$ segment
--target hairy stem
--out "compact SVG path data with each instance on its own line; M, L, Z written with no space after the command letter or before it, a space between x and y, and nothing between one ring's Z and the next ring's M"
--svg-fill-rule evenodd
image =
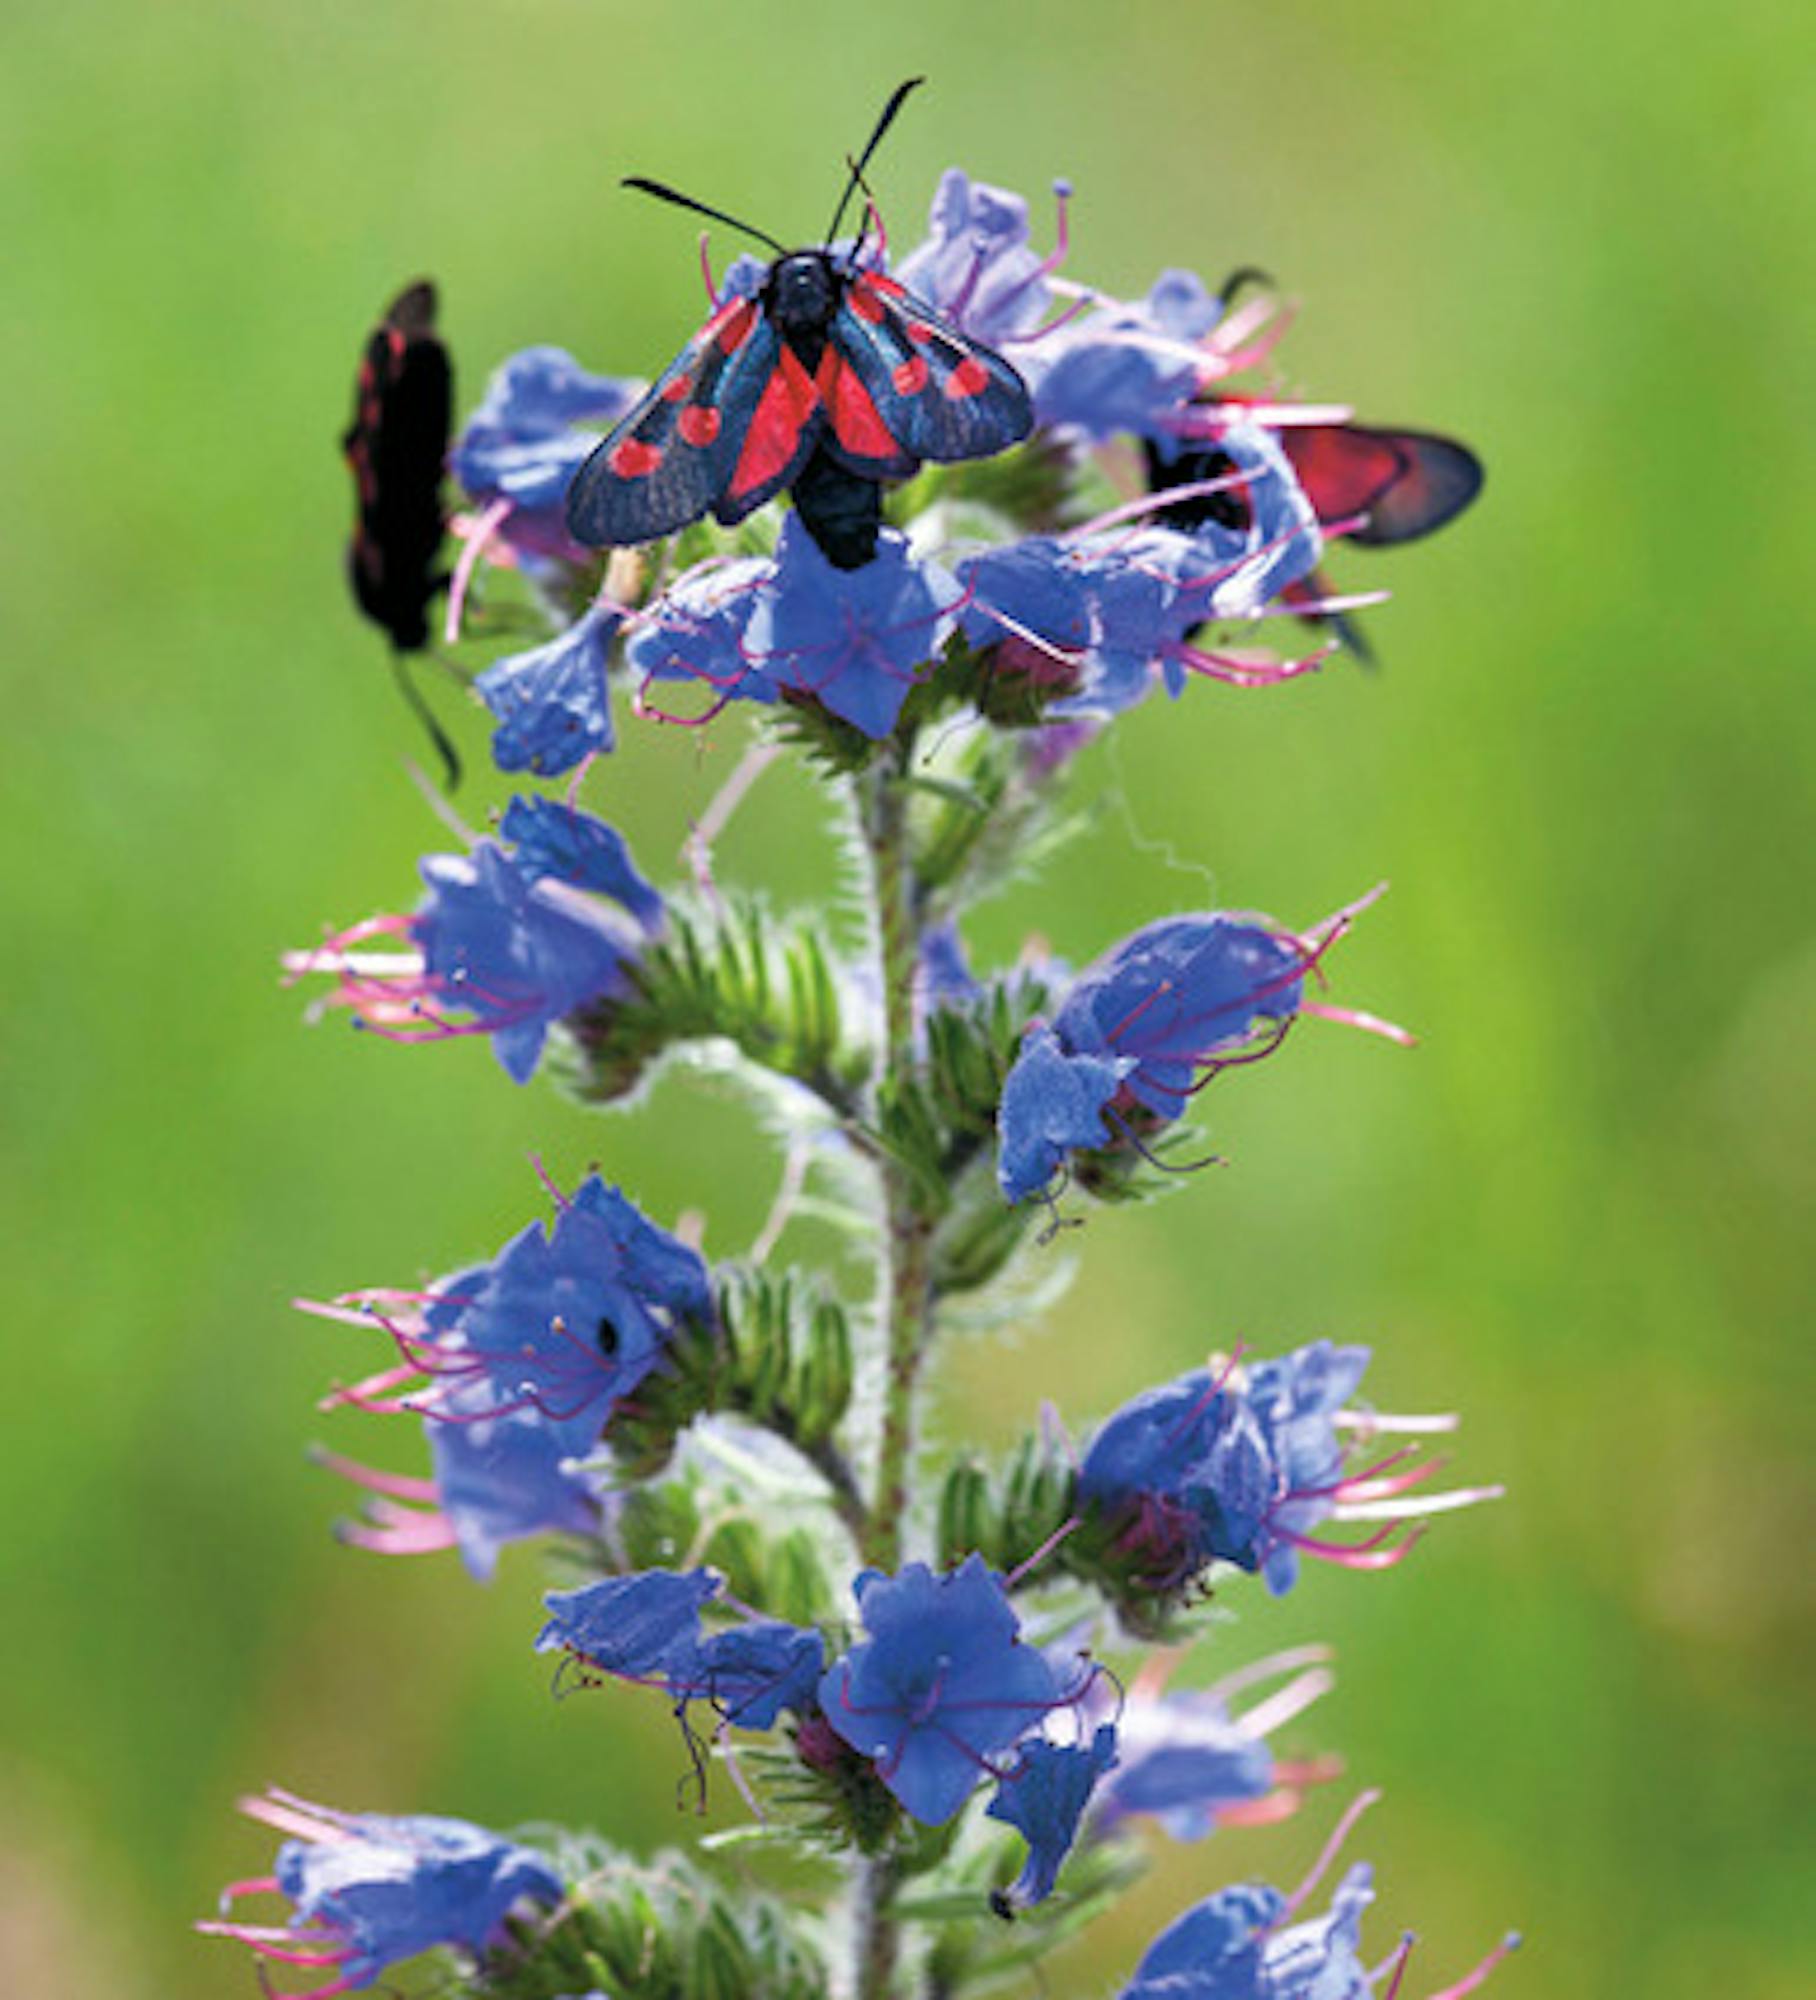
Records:
M904 1526L910 1511L916 1389L933 1322L932 1229L916 1201L912 1173L886 1149L879 1160L884 1219L879 1309L884 1337L881 1432L874 1487L861 1545L867 1563L890 1572L902 1561ZM907 849L905 751L901 760L885 759L859 780L860 815L870 879L885 1027L872 1084L871 1116L879 1122L894 1091L912 1078L916 1067L913 1008L920 953L920 919ZM886 2000L894 1989L900 1928L889 1912L900 1876L892 1861L862 1862L854 1882L853 1971L857 2000Z

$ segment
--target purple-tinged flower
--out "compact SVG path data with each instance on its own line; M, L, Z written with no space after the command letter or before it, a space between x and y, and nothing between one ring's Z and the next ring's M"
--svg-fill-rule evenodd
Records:
M550 557L578 561L590 555L567 538L563 513L567 486L601 436L635 402L643 383L592 375L557 346L536 346L512 355L493 373L484 398L463 429L450 456L450 471L488 519L488 531L532 562Z
M1119 433L1153 435L1166 417L1190 399L1205 379L1207 359L1201 344L1221 316L1220 305L1192 272L1163 271L1144 300L1104 305L1030 347L1023 366L1042 425L1070 427L1099 442Z
M1396 2000L1412 1945L1410 1933L1387 1963L1371 1972L1361 1958L1361 1923L1375 1895L1371 1868L1358 1863L1346 1872L1325 1915L1289 1923L1315 1890L1359 1814L1379 1795L1365 1792L1346 1813L1311 1872L1290 1897L1264 1883L1250 1883L1224 1889L1182 1915L1153 1942L1120 2000L1372 2000L1380 1977L1390 1978L1381 2000ZM1429 2000L1459 2000L1478 1989L1520 1940L1511 1933L1479 1966Z
M978 997L983 990L973 973L956 922L949 919L922 932L917 998L924 1013L938 1007L962 1005Z
M743 639L755 606L757 592L772 573L767 559L752 557L727 561L710 560L690 569L637 616L625 646L626 666L643 677L644 691L638 706L664 720L683 721L653 708L647 697L648 683L659 680L700 680L713 690L717 697L701 721L709 719L733 698L771 704L780 697L773 677L751 663Z
M473 686L497 721L492 743L494 761L502 772L528 770L545 777L560 776L591 755L611 750L615 741L608 693L607 658L620 621L617 612L596 605L554 638L530 650L502 658L477 676Z
M912 1817L926 1824L943 1824L959 1810L982 1777L992 1774L989 1755L1008 1749L1055 1709L1076 1698L1044 1655L1019 1639L1019 1623L1001 1582L974 1553L955 1571L940 1575L913 1561L892 1577L873 1570L860 1575L855 1590L868 1637L826 1672L819 1689L820 1706L834 1731L856 1750L875 1760L876 1773Z
M1066 201L1070 191L1063 182L1055 187L1059 205L1058 241L1054 253L1043 259L1029 247L1028 203L1017 193L973 180L954 167L942 176L930 208L928 237L903 257L893 272L901 284L972 338L994 347L1029 336L1043 319L1053 299L1047 281L1065 257L1067 245Z
M293 1910L284 1928L223 1920L198 1924L198 1930L246 1943L261 1960L328 1971L329 1981L309 1990L305 2000L322 2000L371 1986L387 1968L437 1947L454 1947L477 1958L503 1939L505 1918L521 1903L557 1906L565 1894L564 1884L544 1857L469 1823L451 1818L342 1813L275 1790L265 1797L241 1801L246 1813L292 1836L279 1849L273 1875L230 1884L223 1893L222 1910L244 1895L274 1893L288 1898Z
M655 1569L546 1595L545 1603L552 1615L536 1642L538 1651L559 1650L581 1661L583 1666L647 1685L662 1685L678 1703L707 1699L729 1725L756 1730L773 1728L784 1709L804 1710L811 1705L825 1664L825 1641L817 1631L769 1619L751 1619L707 1634L700 1614L721 1590L721 1579L702 1567L686 1574Z
M780 692L811 699L876 740L889 735L919 674L945 647L963 593L945 569L912 556L905 537L885 529L872 560L853 570L831 565L797 515L784 521L772 563L713 570L702 587L686 577L651 608L626 653L632 665L654 678L702 678L723 702L735 699L774 700Z
M1073 1150L1093 1150L1121 1139L1141 1144L1131 1123L1168 1122L1181 1116L1192 1094L1222 1068L1269 1052L1302 1008L1304 976L1337 932L1302 940L1260 922L1220 912L1158 920L1121 942L1075 981L1050 1024L1033 1023L1006 1081L999 1110L999 1182L1007 1199L1018 1202L1045 1188Z
M1109 1834L1133 1817L1154 1817L1175 1840L1202 1840L1220 1825L1269 1823L1289 1816L1300 1804L1299 1786L1335 1777L1341 1767L1332 1760L1290 1763L1275 1760L1266 1737L1296 1717L1333 1686L1323 1647L1308 1647L1266 1658L1209 1688L1170 1694L1161 1693L1148 1668L1137 1678L1118 1717L1119 1762L1093 1807L1096 1830ZM1240 1690L1286 1673L1292 1677L1240 1716L1231 1713L1230 1698Z
M1215 1373L1205 1368L1136 1398L1104 1423L1085 1453L1078 1484L1080 1506L1109 1536L1110 1559L1135 1591L1165 1595L1179 1592L1213 1560L1263 1574L1272 1594L1283 1595L1297 1579L1297 1554L1308 1554L1357 1571L1389 1568L1410 1554L1421 1532L1415 1518L1499 1496L1494 1487L1406 1497L1442 1464L1431 1460L1400 1471L1416 1447L1409 1446L1360 1471L1346 1469L1353 1447L1338 1444L1338 1429L1354 1430L1366 1439L1381 1431L1449 1429L1455 1418L1373 1418L1336 1407L1366 1366L1367 1352L1321 1341L1243 1374L1236 1359ZM1323 1520L1386 1523L1358 1543L1327 1541L1308 1531Z
M568 1457L562 1442L538 1411L526 1408L499 1415L462 1413L462 1402L485 1402L483 1387L478 1396L450 1396L451 1419L424 1418L433 1476L426 1479L383 1472L331 1453L315 1452L316 1462L350 1480L369 1495L360 1519L340 1525L338 1538L352 1546L389 1555L412 1555L456 1547L468 1571L479 1581L491 1580L504 1545L546 1534L591 1534L600 1527L603 1505L597 1483Z
M674 1664L691 1661L699 1646L701 1610L721 1589L720 1579L704 1567L683 1573L658 1568L610 1578L571 1589L545 1593L544 1602L551 1616L535 1642L537 1651L559 1651L574 1655L602 1673L645 1682L660 1681Z
M563 1458L581 1458L591 1451L618 1404L656 1367L680 1322L710 1323L715 1307L706 1267L696 1253L648 1221L624 1196L594 1176L562 1203L552 1230L532 1222L488 1263L439 1282L424 1294L372 1289L307 1309L325 1317L382 1326L399 1348L400 1365L333 1398L366 1409L416 1411L444 1424L471 1424L527 1411L535 1413ZM389 1401L380 1397L414 1383Z
M498 827L502 838L513 845L515 866L530 880L546 876L578 889L608 896L627 910L650 936L660 932L665 922L664 900L635 867L623 836L599 817L548 797L514 796Z
M1059 1869L1076 1838L1081 1819L1101 1779L1117 1762L1118 1731L1107 1722L1096 1729L1089 1743L1064 1746L1037 1739L1022 1745L1015 1764L999 1779L997 1792L986 1810L987 1816L1007 1823L1021 1832L1029 1847L1025 1864L1009 1893L1009 1901L1027 1908L1044 1900L1053 1890Z
M1317 517L1276 438L1259 425L1231 420L1223 445L1229 473L1206 485L1241 496L1242 506L1228 518L1207 518L1190 534L1142 520L1163 506L1155 495L1119 508L1065 537L1036 536L968 558L956 570L969 595L962 623L972 646L991 649L997 672L1018 674L1054 694L1051 713L1059 717L1113 715L1135 706L1162 680L1175 699L1194 675L1245 688L1275 685L1316 669L1329 649L1286 661L1258 648L1200 644L1196 636L1204 625L1249 622L1274 614L1284 594L1314 570L1324 547Z
M349 1007L358 1025L394 1042L423 1043L473 1034L487 1034L506 1073L521 1084L534 1074L550 1025L586 1003L624 993L637 953L637 935L591 900L552 877L531 877L493 841L479 841L469 855L428 855L419 866L429 893L414 913L377 916L329 937L315 950L285 954L284 967L291 978L326 972L337 982L321 1005ZM361 948L377 940L395 940L410 948L392 953Z

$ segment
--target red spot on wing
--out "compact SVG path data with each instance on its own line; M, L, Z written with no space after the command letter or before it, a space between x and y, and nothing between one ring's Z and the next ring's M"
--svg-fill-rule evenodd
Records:
M818 388L831 417L837 443L856 456L874 459L899 459L903 453L863 383L835 348L826 349L818 373Z
M680 413L677 426L682 439L691 446L703 448L711 444L719 435L722 419L718 409L710 405L692 405Z
M1280 443L1321 522L1336 522L1364 514L1406 470L1407 459L1385 438L1345 426L1292 426L1280 432Z
M883 273L872 273L866 275L860 282L872 288L877 293L890 299L899 299L908 296L899 282Z
M712 330L712 337L722 353L729 356L740 348L748 337L755 323L757 312L754 302L747 299L740 299L722 309Z
M739 501L778 477L793 456L804 425L813 417L820 404L820 392L790 347L784 346L759 399L726 497Z
M622 478L635 479L651 474L661 462L663 455L661 448L633 437L623 439L612 451L608 462L613 473Z
M911 396L919 393L927 384L930 372L926 358L915 354L895 368L892 375L893 385L898 393L904 396Z
M904 323L903 330L908 338L915 343L923 346L933 341L936 336L936 329L926 321L911 320Z
M685 400L692 387L693 378L691 372L684 371L676 376L664 386L660 393L663 400L673 403Z
M848 301L854 313L860 318L873 324L880 322L885 317L885 308L877 293L877 285L875 279L860 277L852 282L848 292Z
M942 385L945 396L952 400L965 400L982 392L989 382L989 371L983 362L973 355L967 355L951 371Z

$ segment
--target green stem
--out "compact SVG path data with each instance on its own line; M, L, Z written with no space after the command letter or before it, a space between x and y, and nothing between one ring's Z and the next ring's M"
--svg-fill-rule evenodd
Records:
M932 1226L917 1200L911 1170L885 1147L878 1158L884 1219L880 1307L883 1335L882 1423L874 1489L860 1546L868 1564L892 1572L902 1561L904 1527L910 1511L917 1380L933 1327ZM890 1099L915 1074L914 987L920 960L920 912L907 849L907 795L904 779L909 751L882 761L859 780L860 819L869 864L885 1028L872 1085L871 1117L885 1131ZM895 1862L877 1858L860 1864L853 1883L853 1972L857 2000L887 2000L893 1990L901 1936L890 1909L900 1878Z

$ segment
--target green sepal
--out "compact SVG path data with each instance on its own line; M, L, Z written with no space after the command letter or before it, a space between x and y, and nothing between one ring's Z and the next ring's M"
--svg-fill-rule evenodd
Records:
M628 996L596 1001L564 1018L555 1059L557 1073L568 1091L587 1103L613 1103L632 1093L666 1050L681 1044L722 1038L761 1068L805 1084L842 1113L854 1109L868 1061L864 1051L847 1046L839 982L828 956L821 926L807 919L776 920L759 899L744 898L719 911L679 894L670 898L665 935L645 946L633 973L634 989Z
M941 1491L938 1509L939 1565L944 1570L955 1568L975 1552L992 1568L1006 1575L1021 1568L1074 1519L1076 1500L1076 1475L1057 1443L1032 1435L1024 1438L994 1472L974 1457L961 1458L949 1471ZM1061 1559L1071 1540L1059 1543L1054 1560ZM1039 1583L1042 1572L1036 1569L1030 1581Z

